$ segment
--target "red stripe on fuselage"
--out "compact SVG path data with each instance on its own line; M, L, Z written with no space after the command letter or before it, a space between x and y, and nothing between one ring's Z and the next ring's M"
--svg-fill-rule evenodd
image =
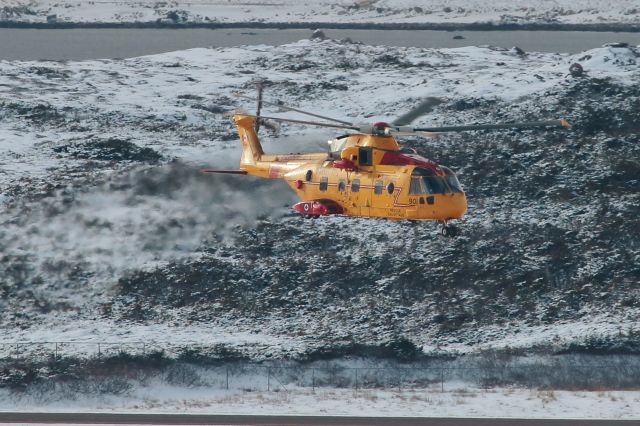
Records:
M398 203L398 198L403 188L401 187L396 187L394 191L395 193L393 205L395 207L409 207L413 206L412 204ZM362 189L369 189L374 190L376 186L366 185L360 185L359 188ZM303 182L306 184L319 186L321 182ZM338 186L338 183L327 183L328 186ZM296 182L294 180L290 182Z

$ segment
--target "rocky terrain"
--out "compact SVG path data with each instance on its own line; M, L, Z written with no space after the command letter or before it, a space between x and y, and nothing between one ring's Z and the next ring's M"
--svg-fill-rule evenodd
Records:
M492 47L437 49L378 47L331 40L316 40L275 47L261 46L219 49L199 49L131 59L76 62L0 62L0 310L2 342L79 341L143 341L161 348L187 349L197 342L201 351L231 353L253 361L269 358L315 359L324 356L372 353L373 348L406 347L428 355L475 353L488 349L550 353L576 352L637 353L640 304L639 198L640 52L635 47L604 47L575 55L538 53ZM435 140L407 139L402 143L457 171L470 201L469 214L460 222L461 235L454 239L438 237L435 224L332 217L307 222L290 210L295 197L283 183L236 176L205 176L198 171L203 166L235 167L239 153L236 133L226 112L253 108L252 102L234 98L235 92L253 96L256 81L266 78L266 97L303 109L357 121L391 120L427 96L445 96L448 101L416 123L434 125L567 118L573 129L446 134ZM282 124L277 130L261 129L267 151L322 150L331 132ZM569 65L580 62L586 71L582 77L569 76Z
M620 0L607 4L605 8L602 2L594 0L533 0L525 3L506 0L357 0L328 1L266 0L240 1L210 0L191 2L148 0L135 0L115 2L81 2L65 0L5 0L0 3L0 21L7 25L24 24L62 25L71 24L204 25L249 23L254 25L285 24L304 24L359 25L366 24L391 25L475 25L502 26L549 25L559 27L566 25L605 27L624 26L631 29L640 20L640 8L635 0Z

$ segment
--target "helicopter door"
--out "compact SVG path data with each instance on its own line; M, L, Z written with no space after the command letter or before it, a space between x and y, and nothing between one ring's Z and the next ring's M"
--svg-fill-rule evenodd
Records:
M347 211L350 206L349 201L349 190L347 181L346 174L342 173L344 174L340 174L337 187L337 200Z
M349 208L353 210L355 214L366 216L370 215L372 190L371 180L366 174L354 173L347 183L347 191L349 200L348 202Z

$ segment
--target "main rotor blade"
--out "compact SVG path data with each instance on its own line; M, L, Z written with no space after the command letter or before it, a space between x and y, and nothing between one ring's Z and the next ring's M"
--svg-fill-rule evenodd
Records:
M475 125L448 126L421 128L413 128L413 131L420 132L457 132L462 131L485 130L500 129L523 128L548 127L558 127L571 128L570 124L564 119L558 120L515 123L489 124Z
M422 102L412 109L406 113L395 119L392 124L396 126L402 126L407 125L414 121L417 118L430 112L438 105L444 102L444 100L440 98L434 97L426 97Z
M266 105L275 106L279 107L286 110L303 114L317 118L324 119L330 121L332 121L346 125L351 125L353 123L333 118L310 112L287 106L279 102L270 102L262 100L262 104ZM243 95L239 94L235 94L235 96L240 98L247 99L251 99L250 97Z
M343 129L355 130L359 130L359 127L354 126L350 125L348 126L328 123L324 123L302 120L291 119L285 118L275 117L259 116L248 114L241 114L245 116L254 117L258 119L264 119L276 121L289 122L293 123L310 125L322 127L336 128Z
M438 138L440 134L432 132L416 131L395 131L391 129L390 131L385 132L386 134L391 135L395 137L410 136L416 136L428 138Z

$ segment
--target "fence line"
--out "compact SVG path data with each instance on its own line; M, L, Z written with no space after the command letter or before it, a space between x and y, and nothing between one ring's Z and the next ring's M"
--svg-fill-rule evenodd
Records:
M0 359L36 360L38 356L50 356L59 357L63 355L65 346L78 347L90 347L94 350L82 353L86 354L100 355L105 353L105 349L114 348L119 352L131 355L146 355L155 350L161 351L176 348L181 350L186 347L195 348L208 348L210 347L199 342L192 342L186 341L174 344L167 342L131 341L112 342L108 341L90 342L66 341L18 341L12 342L0 341ZM459 366L413 367L334 367L337 368L367 370L387 370L391 369L399 371L428 370L484 370L493 368L489 366L477 366L471 367ZM500 365L500 369L536 369L550 366L545 363L523 365ZM593 368L598 369L619 368L619 365L601 364L591 364L583 366L576 366L572 368ZM263 368L280 369L298 369L303 368L298 366L278 366L270 365ZM318 369L335 368L333 367L312 367ZM260 364L244 363L248 365L260 366ZM24 348L32 348L30 352ZM637 356L640 363L640 355ZM73 354L82 352L74 352Z
M439 360L437 365L412 364L408 366L344 366L336 362L331 366L327 360L327 366L293 365L278 365L272 362L254 363L236 361L214 365L205 365L196 373L184 367L189 361L188 356L184 359L185 363L177 363L167 369L173 372L172 380L195 380L198 374L205 374L222 389L260 390L289 392L289 385L309 387L314 390L319 387L352 388L356 393L365 389L386 388L423 388L436 386L441 392L445 392L445 384L452 382L474 383L487 388L502 385L515 385L529 387L581 387L585 388L614 387L627 389L640 387L640 355L619 358L618 362L577 364L569 357L563 362L533 362L509 363L504 361L487 359L476 359L473 366L458 365L453 362ZM0 360L9 361L15 360L62 359L65 355L84 356L88 358L121 354L134 355L147 355L160 350L174 350L176 355L180 355L186 346L192 345L192 349L204 349L209 347L197 342L181 342L177 344L166 342L124 341L42 341L38 342L18 341L14 342L0 341Z

